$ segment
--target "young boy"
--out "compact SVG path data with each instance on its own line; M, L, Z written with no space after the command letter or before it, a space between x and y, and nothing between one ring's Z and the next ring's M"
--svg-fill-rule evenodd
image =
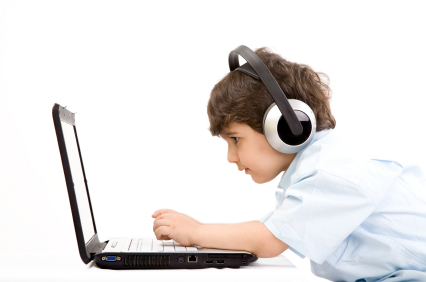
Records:
M317 130L311 143L298 153L286 154L276 151L268 142L263 133L262 126L265 111L274 101L262 81L236 70L229 73L213 88L208 105L211 135L223 138L228 144L228 161L235 164L239 170L245 170L257 184L269 182L284 172L278 187L283 190L276 193L276 209L260 220L231 224L204 224L187 215L168 209L158 210L152 215L155 219L153 228L157 239L164 240L173 239L183 245L196 245L211 248L246 250L260 257L274 257L289 249L302 257L306 256L310 259L313 273L321 277L335 281L426 281L426 201L415 195L410 187L424 187L426 182L419 167L404 167L394 161L371 159L347 145L334 130L336 122L331 112L329 101L331 97L329 87L321 78L324 74L314 72L310 67L290 62L264 48L260 48L255 52L269 69L288 99L298 99L309 105L316 116Z

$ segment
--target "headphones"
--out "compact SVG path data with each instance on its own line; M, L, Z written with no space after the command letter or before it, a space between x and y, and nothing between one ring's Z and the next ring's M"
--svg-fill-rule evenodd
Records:
M310 107L305 103L299 100L287 98L267 67L259 57L249 48L243 45L241 45L229 53L229 63L230 71L238 70L250 76L263 82L275 102L270 105L264 114L263 123L263 131L266 138L269 143L273 148L281 153L290 154L299 152L310 144L316 131L316 119L314 114ZM239 64L238 55L241 56L248 62L241 66Z

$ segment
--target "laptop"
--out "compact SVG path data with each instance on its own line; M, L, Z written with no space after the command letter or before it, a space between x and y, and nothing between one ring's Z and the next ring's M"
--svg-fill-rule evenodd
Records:
M54 104L52 111L54 124L65 177L80 257L85 264L93 260L100 268L117 269L169 269L180 268L189 269L215 267L220 268L224 267L239 268L257 260L257 256L245 251L238 251L203 248L199 246L183 246L172 240L158 240L154 238L143 238L139 237L125 238L112 238L103 242L99 240L94 218L87 181L75 124L75 114L58 104Z

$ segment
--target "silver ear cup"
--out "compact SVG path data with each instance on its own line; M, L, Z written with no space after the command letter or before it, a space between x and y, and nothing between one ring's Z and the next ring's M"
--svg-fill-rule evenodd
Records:
M291 135L287 138L282 129L286 124L284 119L282 118L282 114L274 102L272 103L266 111L264 115L263 124L264 135L271 146L276 150L282 153L289 154L296 153L298 152L310 144L316 131L316 121L314 113L309 106L300 100L292 99L288 99L289 102L302 124L304 128L303 136L292 138Z

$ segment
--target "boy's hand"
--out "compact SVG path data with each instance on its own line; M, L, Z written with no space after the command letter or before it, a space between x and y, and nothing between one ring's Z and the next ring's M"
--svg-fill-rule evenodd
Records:
M179 212L169 209L159 209L161 210L157 210L152 216L153 218L157 218L157 216L161 215L159 214L168 213L177 213L183 215L187 217L195 222L199 224L204 224L199 221L187 215L182 213L178 213Z
M280 254L290 247L288 245L276 237L271 232L263 223L257 220L239 223L229 224L203 224L184 214L168 209L162 209L155 212L151 217L155 218L153 229L158 240L166 240L173 239L180 244L186 246L198 245L207 248L211 248L248 251L260 257L274 257Z
M154 222L153 230L157 239L160 240L167 240L172 239L182 245L189 246L193 245L191 236L194 232L197 227L201 225L201 223L186 215L177 212L172 210L163 209L155 212L151 217L156 218Z

